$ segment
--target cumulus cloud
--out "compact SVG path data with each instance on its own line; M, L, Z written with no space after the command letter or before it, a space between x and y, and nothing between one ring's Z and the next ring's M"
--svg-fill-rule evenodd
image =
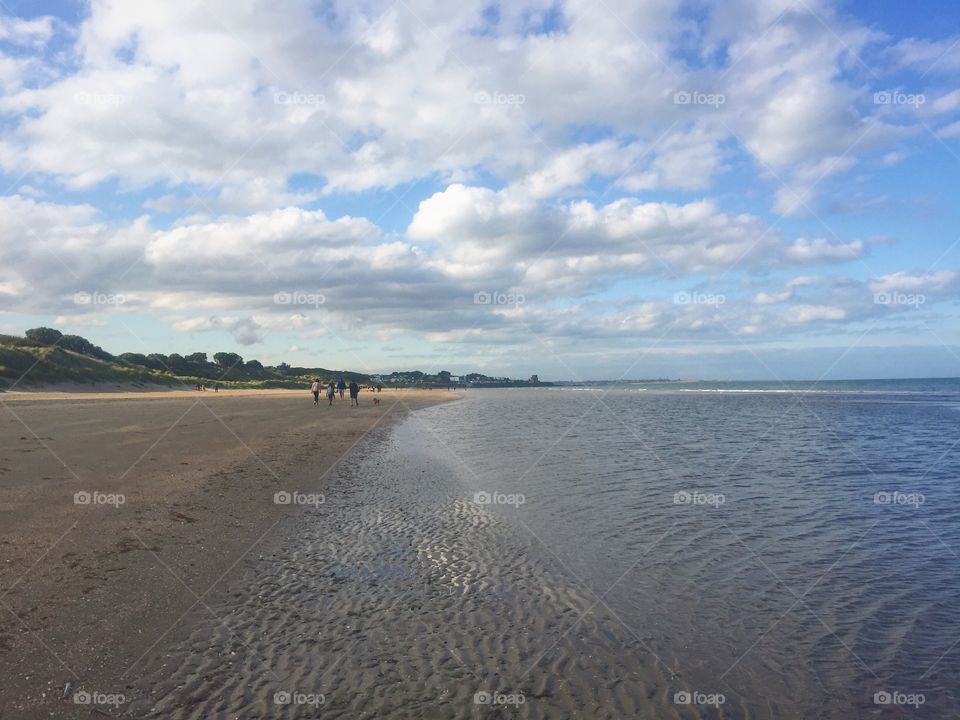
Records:
M898 272L881 276L870 283L870 288L876 292L903 291L923 291L934 292L943 291L953 286L958 275L957 271L944 270L914 274L903 272Z
M793 298L797 288L812 285L817 282L817 277L801 276L792 279L786 282L782 290L774 292L763 291L758 293L754 296L753 303L760 305L767 305L783 303Z
M464 277L481 276L498 266L512 268L511 283L538 287L578 282L618 272L653 273L677 277L693 273L735 270L756 270L780 262L811 264L856 259L866 250L863 242L833 243L821 238L810 240L801 237L789 244L757 216L725 214L711 201L698 201L685 204L644 202L626 197L601 206L585 200L563 204L534 202L510 188L498 192L487 188L454 185L422 202L409 227L410 238L438 244L441 258L450 259L449 271Z
M906 311L873 303L872 292L907 291L946 297L955 289L955 271L888 272L870 281L819 275L782 279L800 268L839 267L865 257L872 246L856 237L814 237L803 222L822 210L851 213L879 210L887 194L847 187L829 204L819 198L857 173L894 172L928 123L945 140L960 135L958 92L924 88L931 100L923 108L877 103L873 92L901 86L863 75L860 56L879 51L890 69L944 74L957 64L952 40L888 39L822 0L735 0L702 3L696 12L679 0L652 3L575 1L503 3L493 18L486 2L329 2L321 15L311 1L213 0L197 4L94 0L80 25L65 29L63 20L0 18L1 169L22 184L19 194L0 198L0 306L6 311L102 324L105 312L148 313L181 333L226 332L243 346L292 330L307 337L357 328L387 339L412 331L429 340L508 346L533 331L549 342L572 338L609 343L667 333L678 338L777 337ZM679 283L726 297L722 306L673 301ZM124 293L124 307L78 306L73 297L82 292ZM523 293L527 303L484 306L473 299L481 292ZM43 47L57 39L71 63L52 62Z
M433 2L352 4L330 3L328 23L304 0L274 6L259 0L212 0L200 8L148 0L134 8L118 0L97 0L78 31L78 71L2 98L6 109L21 113L20 121L0 144L0 164L12 171L34 168L84 189L114 178L140 188L156 183L214 188L210 202L216 211L250 211L303 201L316 194L289 192L286 181L297 173L321 173L324 194L391 186L434 173L456 177L481 165L507 182L522 185L532 197L547 197L598 175L619 180L630 191L655 188L702 190L722 171L732 143L786 176L791 187L825 162L855 165L853 147L869 122L853 101L859 90L837 71L877 36L832 15L830 8L752 1L710 8L702 23L703 47L728 45L729 66L692 69L678 59L674 43L685 29L679 1L639 5L621 0L600 8L580 0L570 0L559 7L567 21L552 33L531 32L529 7L501 8L499 21L484 33L486 3L472 0L453 9ZM7 33L17 37L48 37L50 20L8 22ZM606 127L609 138L587 143L569 141L570 126ZM677 104L676 92L723 96L722 105ZM171 195L153 200L154 208L172 208L185 198Z
M78 292L114 293L121 285L128 286L139 278L137 262L148 231L147 219L141 219L120 226L102 221L97 210L89 205L63 205L16 196L0 197L0 280L18 299L17 306L26 310L50 310L72 302L72 296Z
M4 15L0 19L0 40L19 45L41 45L49 40L53 34L55 21L53 17L47 16L27 20Z
M235 218L227 217L214 222L183 225L153 234L146 247L145 258L172 285L180 279L195 280L202 276L239 277L248 280L260 274L296 271L298 266L303 268L302 277L328 262L336 262L357 253L359 248L372 245L379 239L379 229L368 221L347 216L331 221L320 211L307 211L296 208L287 208Z
M849 260L863 252L863 243L831 243L824 239L788 241L756 216L723 214L710 200L682 204L620 199L601 205L582 200L542 202L511 186L500 191L456 184L422 201L404 236L387 235L367 219L347 215L331 219L323 211L287 208L239 216L187 219L168 229L153 229L145 218L131 223L105 223L90 206L60 206L24 198L8 198L7 232L21 233L29 253L16 253L4 245L2 284L13 308L55 307L71 316L91 309L75 303L75 292L114 292L128 297L120 312L149 309L171 318L176 332L225 331L242 345L261 342L267 334L298 329L321 332L353 326L443 334L465 328L486 333L539 321L544 332L574 332L576 316L564 315L557 303L578 303L622 278L645 278L661 281L715 274L765 273L787 263L813 266ZM601 322L590 322L590 333L633 335L669 326L680 331L704 331L718 327L713 307L670 307L673 293L664 291L659 300L641 298ZM765 306L792 302L798 289L816 286L816 277L798 275L777 288L758 291L744 305ZM776 328L776 315L754 316L733 311L738 301L730 295L729 327ZM518 293L538 305L511 304L489 307L475 304L477 292ZM806 303L784 315L791 324L843 318L809 310L826 304ZM915 281L931 287L946 287L955 275L941 271ZM911 288L910 276L892 275L881 288ZM59 292L59 296L27 292L34 283Z
M931 40L923 38L911 37L899 40L888 49L887 53L897 66L917 70L924 74L934 72L943 74L955 72L960 69L960 36L949 36L938 40Z
M845 243L841 242L833 243L824 238L818 238L811 240L804 238L799 238L790 245L785 254L787 259L797 262L815 262L854 259L863 255L865 251L865 246L863 242L858 240Z
M174 322L172 327L177 331L186 333L224 330L230 333L236 342L245 347L263 342L262 326L253 317L226 317L212 316L187 319Z
M824 305L798 305L788 309L785 314L785 318L788 322L795 323L807 323L820 320L843 320L846 316L846 311L842 308Z

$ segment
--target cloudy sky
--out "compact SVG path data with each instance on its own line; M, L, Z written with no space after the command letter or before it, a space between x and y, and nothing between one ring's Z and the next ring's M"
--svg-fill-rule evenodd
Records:
M472 371L556 379L672 377L740 379L959 376L960 156L960 8L939 0L601 0L478 2L294 0L3 0L0 20L0 331L17 333L41 323L84 335L112 352L236 351L249 359L370 371L401 369Z

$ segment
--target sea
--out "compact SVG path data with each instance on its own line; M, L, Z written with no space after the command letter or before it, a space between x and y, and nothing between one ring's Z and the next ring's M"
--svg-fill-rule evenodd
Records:
M460 399L407 413L364 436L329 476L323 503L288 518L276 544L262 547L228 591L206 600L183 641L164 649L131 684L127 717L450 718L837 719L960 718L960 380L795 383L638 383L460 391Z
M444 458L464 494L512 528L526 543L530 557L587 594L594 613L604 614L635 648L621 655L627 692L642 694L657 686L652 702L661 717L960 717L960 379L874 381L629 383L577 387L464 391L464 400L419 411L398 432Z

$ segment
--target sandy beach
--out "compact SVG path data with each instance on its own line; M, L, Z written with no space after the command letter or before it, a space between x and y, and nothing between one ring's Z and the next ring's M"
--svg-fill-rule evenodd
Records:
M369 392L361 393L361 408L351 409L348 398L315 408L307 391L232 391L210 392L11 393L0 396L0 523L4 529L0 547L0 674L0 718L88 717L116 714L120 706L109 702L135 679L145 656L178 636L180 619L191 609L203 609L250 558L255 560L285 522L319 501L335 465L360 447L356 444L372 429L383 428L412 410L455 398L455 394L438 391L383 391L376 407ZM79 704L71 701L76 692L100 693L101 703Z
M598 408L585 393L553 389L468 390L461 394L438 391L383 392L378 406L361 393L361 408L314 406L308 393L169 395L4 396L0 424L0 581L0 718L299 719L674 718L678 720L902 717L876 710L890 687L925 706L917 717L957 717L958 662L952 654L958 593L954 555L960 518L950 496L957 460L917 484L914 505L890 502L866 470L826 441L816 416L773 393L615 392ZM851 393L810 397L817 413L840 416L859 439L858 454L909 478L924 472L917 451L937 432L941 455L953 442L941 429L956 423L957 400ZM913 430L900 441L872 431L878 415ZM779 420L784 430L765 447L753 447L763 428ZM737 461L737 470L721 482L710 473Z

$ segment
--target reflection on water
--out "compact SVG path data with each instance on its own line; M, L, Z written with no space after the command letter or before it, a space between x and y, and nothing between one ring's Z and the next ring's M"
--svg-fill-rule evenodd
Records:
M596 607L620 620L627 635L642 640L648 651L633 659L675 673L680 692L724 693L726 715L770 717L770 706L793 708L796 717L960 717L960 544L956 388L945 384L917 390L891 385L823 393L685 392L681 390L744 390L744 386L684 388L468 391L466 400L417 413L432 430L437 452L453 453L466 498L481 493L523 496L523 504L490 502L489 510L514 526L544 563L595 593ZM682 696L665 698L664 714L677 713Z

